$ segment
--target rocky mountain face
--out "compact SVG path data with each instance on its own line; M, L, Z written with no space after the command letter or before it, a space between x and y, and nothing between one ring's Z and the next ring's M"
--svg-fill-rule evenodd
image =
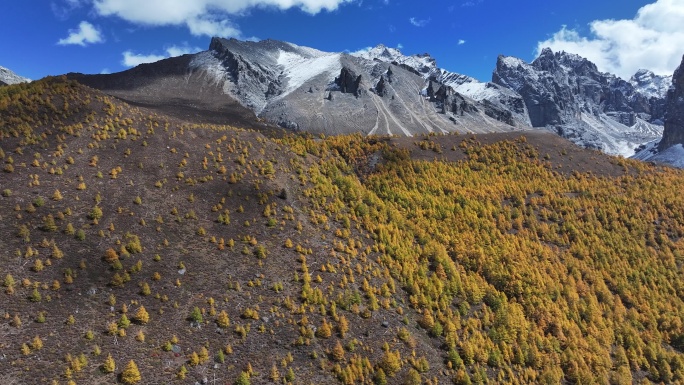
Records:
M397 50L380 45L353 54L372 60L395 63L405 68L409 68L426 79L440 82L451 87L457 93L506 113L490 111L489 115L497 114L499 120L511 119L519 124L530 127L548 129L584 147L599 149L612 154L633 155L635 147L661 137L665 106L664 97L672 77L655 75L651 71L640 70L628 82L613 75L599 72L594 64L580 56L544 50L538 59L531 63L527 63L517 58L500 56L491 82L480 82L473 78L438 68L434 59L427 54L406 56Z
M505 121L512 125L520 127L530 127L530 123L526 107L521 96L515 92L491 82L483 83L469 76L453 72L437 67L436 60L426 53L409 56L403 55L398 49L386 47L382 44L372 48L352 53L352 55L372 60L391 63L413 72L421 76L428 81L439 83L452 88L456 93L479 102L484 106L486 114L499 120Z
M664 150L678 144L684 144L684 56L682 62L674 73L672 80L673 87L668 91L666 101L665 127L662 140L660 142L658 148Z
M21 83L26 82L30 82L31 80L27 78L18 75L12 71L4 67L0 66L0 85L8 85Z
M610 153L631 156L639 145L660 137L665 108L664 99L660 96L667 79L642 70L629 82L611 74L601 73L593 63L577 55L565 53L555 53L545 48L539 57L529 64L517 58L500 56L492 78L493 82L516 92L522 97L527 108L531 126L550 129L584 147L594 148ZM657 80L658 84L649 81L649 75L651 80Z
M667 164L684 169L684 55L682 61L678 68L676 69L672 78L672 85L667 92L664 130L662 139L659 141L654 141L643 146L636 154L635 158L646 161L650 161Z
M666 96L668 91L672 85L673 79L672 75L666 76L656 75L651 70L642 69L630 78L629 82L634 87L636 91L648 98L654 97L660 99L664 99Z

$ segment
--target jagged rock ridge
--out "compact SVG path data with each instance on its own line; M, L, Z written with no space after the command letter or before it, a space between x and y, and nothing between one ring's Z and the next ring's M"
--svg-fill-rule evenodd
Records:
M433 76L439 72L434 64L434 60L425 55L413 61L389 51L385 61L359 55L342 53L329 53L278 41L245 42L214 38L208 51L198 54L191 62L192 70L205 73L222 85L226 93L255 111L258 116L287 128L332 134L358 132L369 134L385 134L412 135L417 133L465 131L484 132L513 130L527 125L508 116L505 108L486 104L461 95L457 96L444 79ZM445 86L444 95L427 95L425 91L430 82ZM467 104L468 108L454 108L453 97L462 99L456 105Z
M437 67L436 60L427 53L409 56L402 54L398 49L387 47L381 44L375 47L359 51L351 54L370 60L392 63L423 77L427 80L443 84L450 87L459 94L482 103L486 115L498 120L505 121L509 124L521 127L530 127L530 122L525 105L520 95L506 88L490 82L483 83L469 76L453 72Z
M331 53L274 40L254 42L231 39L213 38L207 51L142 65L117 74L101 75L67 74L71 78L130 102L152 108L163 106L164 112L183 118L210 122L223 124L222 117L238 113L245 121L273 123L289 129L336 134L348 133L406 135L435 132L501 132L530 127L524 122L510 116L503 106L474 100L451 89L442 96L428 96L425 92L430 80L406 65L367 59L344 53Z
M655 74L651 71L646 69L640 69L637 73L630 78L629 82L632 84L636 91L649 98L653 97L663 99L666 97L668 91L671 87L673 82L673 78L671 75L665 76Z

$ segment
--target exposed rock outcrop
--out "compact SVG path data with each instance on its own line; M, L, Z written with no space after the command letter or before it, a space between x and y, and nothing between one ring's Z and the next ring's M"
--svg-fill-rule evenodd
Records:
M384 76L381 76L378 82L374 88L375 93L381 96L385 97L388 93L387 86L386 88L385 80Z
M339 76L335 78L334 82L339 88L342 93L350 93L359 96L359 88L361 81L361 74L357 75L354 71L346 67L342 67L341 71Z
M684 144L684 57L683 55L682 62L675 71L672 79L673 87L668 91L667 96L665 120L665 125L663 137L658 146L658 150L664 150L677 144Z

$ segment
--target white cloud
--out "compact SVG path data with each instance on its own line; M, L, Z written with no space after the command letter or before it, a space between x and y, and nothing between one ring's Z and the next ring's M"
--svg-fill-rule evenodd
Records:
M195 18L185 21L192 35L199 36L205 35L208 36L235 37L240 37L241 31L228 20L219 20L207 17L203 18Z
M165 49L165 55L155 54L137 54L129 50L122 53L123 57L121 64L127 67L133 67L141 64L154 62L165 59L170 57L174 57L197 52L202 51L202 49L197 47L191 47L186 44L180 46L176 45L171 46Z
M69 15L76 9L82 6L85 0L66 0L62 2L51 1L50 5L53 12L57 18L63 21L68 19Z
M472 1L467 1L461 4L462 7L473 7L478 5L482 3L484 1L482 0L474 0Z
M94 25L86 21L82 21L79 25L78 29L69 30L69 36L58 41L57 44L62 45L76 45L85 46L89 44L99 43L104 41L102 34Z
M416 19L415 17L411 17L409 20L409 22L413 25L417 27L423 27L427 25L430 21L430 19Z
M186 44L185 44L181 46L178 46L175 45L167 48L166 51L169 57L174 57L183 55L188 54L196 53L201 51L204 50L198 47L191 47Z
M466 43L466 40L463 39L459 39L457 44L460 45L462 45Z
M97 14L101 16L115 16L132 23L151 26L163 26L167 25L186 26L192 34L198 36L202 35L228 37L240 37L240 30L230 22L229 17L243 14L254 8L273 8L283 10L294 8L298 8L305 12L313 15L323 11L334 11L341 5L355 0L191 0L91 0Z
M564 51L578 54L594 62L601 71L614 73L623 78L628 79L638 70L644 68L662 75L671 75L681 60L684 49L684 4L681 0L658 0L639 9L634 19L614 20L596 20L590 23L591 37L581 36L579 32L564 26L547 40L539 42L537 46L537 55L547 46L554 51Z
M166 56L151 54L147 55L141 54L136 54L131 51L124 51L123 56L122 65L129 67L133 67L142 64L155 62L166 58Z
M404 48L402 44L400 43L397 44L397 49L401 50L402 49Z

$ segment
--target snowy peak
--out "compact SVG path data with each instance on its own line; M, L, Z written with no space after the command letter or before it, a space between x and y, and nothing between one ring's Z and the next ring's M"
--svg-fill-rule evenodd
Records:
M387 47L381 44L375 47L351 53L351 55L365 59L389 63L393 63L397 65L405 66L405 68L413 70L418 74L427 77L434 75L439 72L434 58L427 54L407 56L401 53L399 49Z
M211 42L209 49L194 56L189 66L195 71L203 71L212 82L223 87L225 93L234 97L247 107L254 110L258 115L272 101L286 96L300 87L310 79L325 75L329 83L341 69L340 53L328 53L314 49L276 40L263 40L257 42L218 38L214 37Z
M0 84L5 84L9 85L27 82L30 82L31 80L27 78L18 75L12 71L4 67L0 66Z
M381 44L375 47L351 53L351 55L368 60L378 61L398 65L427 79L431 78L438 82L454 88L462 84L470 82L477 82L477 80L471 77L442 69L437 66L436 60L427 53L408 56L403 54L399 49L387 47Z
M477 81L473 78L439 69L434 59L428 54L405 56L397 49L381 45L355 53L331 53L276 40L267 40L255 42L232 39L213 38L208 50L191 56L188 67L192 76L198 76L211 86L251 110L260 118L290 129L329 133L361 132L369 134L412 135L418 133L441 132L478 132L507 131L530 126L525 119L526 113L511 112L507 98L511 95L519 99L518 106L525 107L520 97L505 90L496 93L491 100L478 99L474 100L455 91L452 87ZM491 92L483 87L475 92L487 99Z
M564 52L554 52L546 47L533 62L528 64L518 58L499 56L492 82L516 92L523 98L532 126L552 130L582 146L596 148L612 154L632 155L635 148L658 137L662 131L662 123L664 115L664 99L645 95L632 84L612 74L600 72L594 63L578 55ZM650 83L644 78L640 89L647 89Z
M672 87L672 81L673 77L671 75L665 76L654 74L651 70L641 69L630 78L629 82L635 89L646 97L665 98L668 90Z
M407 57L401 53L399 49L387 47L382 44L380 44L372 48L368 48L351 53L351 55L367 59L368 60L380 60L384 62L398 61L403 60Z

